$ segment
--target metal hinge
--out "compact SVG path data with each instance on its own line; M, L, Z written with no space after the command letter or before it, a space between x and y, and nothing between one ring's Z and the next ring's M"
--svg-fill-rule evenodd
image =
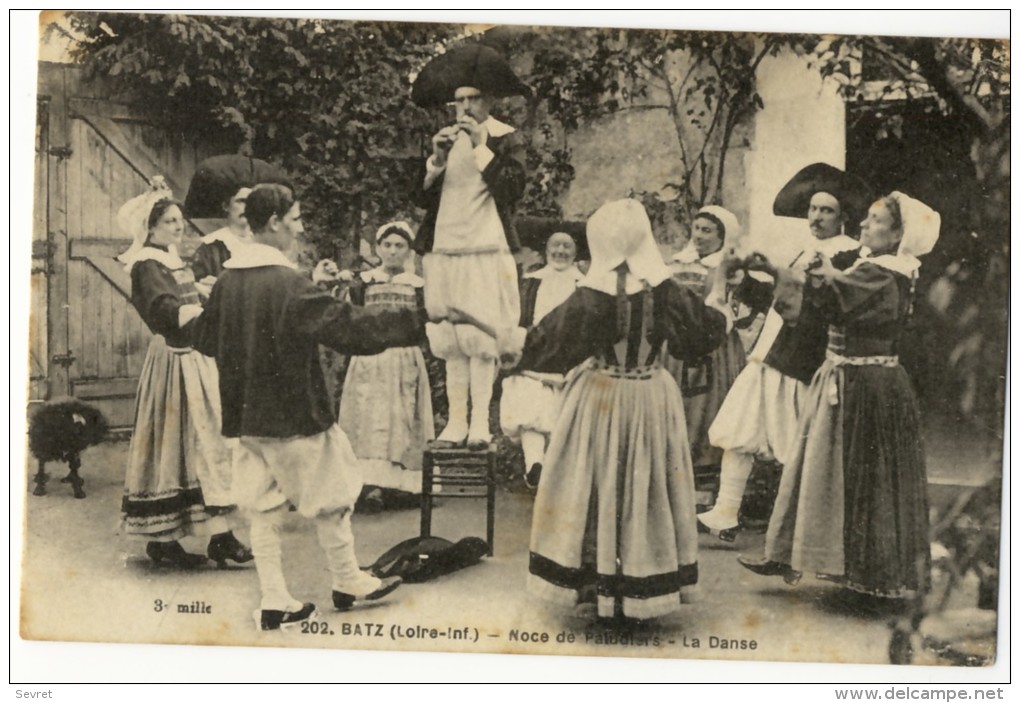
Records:
M60 159L66 159L71 157L73 153L73 148L69 145L64 145L62 146L56 146L50 147L47 151L47 153Z
M70 350L65 354L58 354L51 357L52 362L65 368L65 369L71 366L75 362L76 358L74 354Z

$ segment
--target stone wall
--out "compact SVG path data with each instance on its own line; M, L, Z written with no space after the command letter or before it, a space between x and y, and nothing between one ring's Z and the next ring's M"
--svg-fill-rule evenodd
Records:
M717 202L735 213L744 226L746 245L762 248L780 258L797 246L800 235L808 235L804 221L772 216L772 202L780 187L803 166L821 160L843 168L845 161L845 107L834 86L824 84L817 72L794 54L764 59L757 72L757 88L765 106L736 127L727 152L723 183ZM662 191L664 184L680 180L680 150L673 121L665 110L634 108L602 118L564 137L571 149L575 177L561 204L566 218L584 218L605 202L626 196L629 191ZM685 226L673 222L656 234L666 254L680 247L689 238ZM705 155L710 159L718 159L718 145L712 145Z

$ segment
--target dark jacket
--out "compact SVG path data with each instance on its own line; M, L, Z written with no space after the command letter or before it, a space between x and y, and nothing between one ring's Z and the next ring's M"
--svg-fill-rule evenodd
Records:
M521 314L519 322L520 327L529 328L534 325L534 314L538 291L542 282L540 279L523 277L520 283L520 292Z
M496 155L481 174L492 195L505 232L508 248L514 253L521 248L514 222L515 207L525 191L524 151L516 132L499 137L489 137L485 145ZM424 188L427 159L422 162L414 184L413 201L426 211L413 246L418 254L431 253L434 243L436 225L445 173L440 174L428 189Z
M181 306L187 304L196 304L200 302L191 271L185 268L173 271L156 260L149 259L137 262L131 269L131 301L143 321L153 334L162 335L170 347L185 348L189 346L190 340L188 336L179 326L178 314Z
M784 323L763 362L781 373L804 383L810 383L815 373L824 360L828 341L828 322L816 307L803 306L796 324ZM771 308L775 286L746 276L736 293L738 298L750 306L766 309ZM838 270L843 270L852 265L859 255L859 248L837 254L832 259L833 266Z
M217 281L202 315L187 327L196 349L218 361L224 436L284 437L315 435L330 428L336 420L319 361L319 343L349 355L375 355L391 347L413 346L424 340L423 321L416 310L370 310L339 302L296 270L283 266L263 266L255 268L225 269Z
M196 281L200 281L209 276L218 277L223 270L223 263L231 258L231 253L224 242L217 240L210 243L202 243L196 250L193 256L191 266Z
M620 302L616 296L581 286L563 303L546 315L538 324L529 329L517 371L529 370L564 374L593 355L612 364L633 368L651 363L648 358L641 359L640 349L646 348L653 359L658 356L665 341L669 355L682 360L697 360L721 344L726 334L726 322L722 313L705 305L697 294L668 279L646 293L629 295L630 323L625 346L618 337ZM650 330L642 330L647 305L652 305Z

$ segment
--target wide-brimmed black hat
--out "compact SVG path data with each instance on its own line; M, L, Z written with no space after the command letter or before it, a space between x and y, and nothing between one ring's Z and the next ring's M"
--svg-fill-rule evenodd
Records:
M807 217L811 199L816 193L824 192L836 197L847 217L847 227L854 231L874 199L872 190L864 181L829 164L820 162L807 166L797 173L780 191L773 204L773 213L778 216L801 218Z
M242 187L253 187L261 183L275 183L293 187L287 175L281 168L263 160L238 154L228 154L211 157L201 162L198 166L190 184L184 205L185 212L189 218L223 218L225 214L222 206Z
M515 225L521 245L544 254L547 243L553 234L560 232L565 233L573 239L577 248L576 259L581 260L590 259L586 235L586 223L582 221L574 221L555 218L528 216L520 216L515 219Z
M494 97L507 97L515 95L530 97L531 91L513 72L506 60L493 48L476 43L455 48L433 58L421 71L412 85L411 98L417 104L424 107L444 105L454 100L454 92L460 87L472 87L487 95Z

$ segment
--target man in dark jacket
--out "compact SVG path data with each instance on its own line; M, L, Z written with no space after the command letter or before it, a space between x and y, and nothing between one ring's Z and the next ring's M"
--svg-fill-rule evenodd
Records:
M356 600L381 598L399 585L399 578L382 581L360 570L355 555L350 513L362 487L352 446L336 421L319 362L319 343L349 355L373 355L391 347L409 346L423 342L423 322L414 310L374 312L340 303L312 283L285 255L303 229L299 204L288 187L262 184L249 193L245 211L255 239L226 262L201 316L193 324L194 348L217 360L225 436L238 439L233 458L233 491L236 502L250 514L252 547L262 592L261 609L255 613L260 627L267 630L308 619L315 612L315 604L298 602L290 595L282 572L280 530L289 503L314 524L331 572L334 607L348 610Z
M791 324L773 307L767 314L763 328L745 366L732 385L709 430L710 444L724 449L721 465L719 494L713 509L698 516L699 529L731 542L735 538L743 493L756 456L786 464L795 441L799 411L812 377L824 359L828 324L807 309ZM836 269L848 268L857 257L860 242L844 233L844 227L866 203L863 185L837 168L821 163L806 167L791 180L776 198L775 214L806 217L812 237L790 265L803 270L811 264L817 252L832 260ZM775 286L746 276L735 295L759 310L771 307ZM763 257L757 257L775 279L777 272Z

